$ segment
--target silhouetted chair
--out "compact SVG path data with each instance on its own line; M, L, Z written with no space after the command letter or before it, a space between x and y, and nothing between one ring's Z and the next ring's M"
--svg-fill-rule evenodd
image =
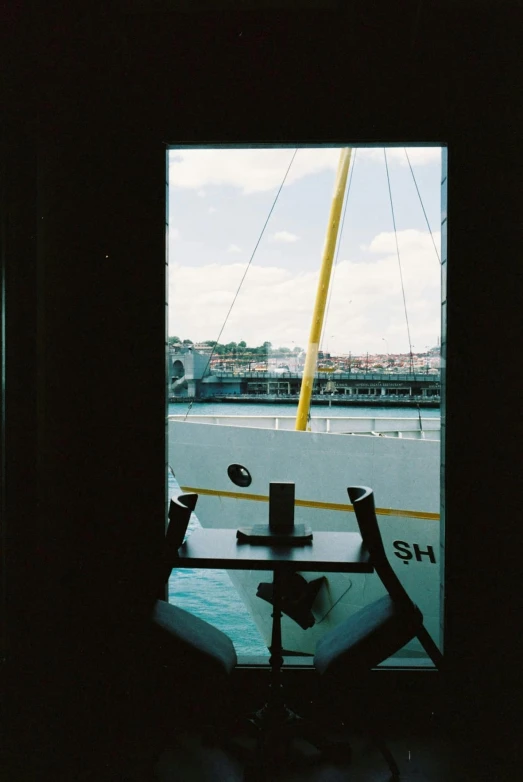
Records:
M343 691L347 685L360 681L363 675L398 651L415 637L438 669L443 661L443 656L424 626L422 613L412 601L389 563L383 544L376 517L373 492L368 487L349 487L348 492L365 546L369 551L372 564L378 576L387 590L387 594L366 606L342 622L318 641L315 652L314 665L320 676L319 688L322 696ZM370 732L388 764L394 780L399 778L399 770L391 753L376 731L371 728Z
M229 716L230 698L229 677L237 662L237 655L232 641L227 635L206 621L164 600L157 600L152 611L153 641L153 656L156 666L160 665L160 675L155 687L169 723L178 724L185 729L192 724L200 727L204 725L225 723ZM183 541L198 495L186 494L170 501L169 522L166 534L161 579L161 585L165 586L176 563L177 552Z

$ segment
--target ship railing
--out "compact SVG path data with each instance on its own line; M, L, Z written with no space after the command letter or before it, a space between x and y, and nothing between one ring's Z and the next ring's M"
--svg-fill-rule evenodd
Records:
M439 434L440 426L440 417L421 417L421 429L419 417L396 417L392 418L370 417L320 416L311 418L311 432L342 434L373 434L377 436L432 439ZM257 428L283 430L295 430L295 416L247 415L206 415L192 414L186 418L184 414L169 416L169 420L227 426L239 426Z

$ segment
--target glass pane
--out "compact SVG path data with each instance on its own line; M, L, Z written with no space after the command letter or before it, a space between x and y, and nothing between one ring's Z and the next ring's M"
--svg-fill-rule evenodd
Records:
M412 599L421 607L429 633L440 643L440 464L441 206L442 159L441 148L353 148L335 242L328 233L340 150L321 147L308 149L172 149L169 154L169 461L173 491L188 490L199 493L195 524L232 529L268 521L269 483L289 481L295 483L295 519L315 530L358 530L346 491L349 485L368 485L374 490L380 528L389 558ZM221 627L231 635L240 654L267 654L273 607L256 595L259 583L272 581L270 572L177 571L171 579L170 598ZM376 575L329 574L311 607L315 625L306 629L286 615L282 622L284 648L298 654L313 654L318 637L386 591ZM335 249L313 379L307 431L294 431L321 265L330 243ZM397 656L416 663L424 654L414 641ZM304 573L307 582L320 574Z

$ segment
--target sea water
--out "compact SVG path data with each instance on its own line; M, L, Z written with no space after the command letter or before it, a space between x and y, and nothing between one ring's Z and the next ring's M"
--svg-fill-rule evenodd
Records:
M248 611L238 596L226 571L202 569L174 569L169 580L169 601L213 624L232 638L238 654L244 656L269 656L269 651ZM169 404L169 414L230 415L254 415L291 416L296 414L296 407L288 404L202 403L194 404L191 409L188 403ZM336 416L363 417L418 417L418 408L382 408L373 406L352 408L339 406L317 405L310 410L312 417ZM169 496L176 496L181 492L173 476L169 473ZM440 417L439 409L424 409L421 413L422 417ZM187 534L200 525L196 515L192 515Z
M240 599L225 570L195 569L174 569L171 574L168 587L169 601L209 622L227 634L232 639L238 654L267 656L269 652L251 616ZM169 496L176 496L181 492L173 476L169 473ZM187 536L201 524L193 512L187 532Z

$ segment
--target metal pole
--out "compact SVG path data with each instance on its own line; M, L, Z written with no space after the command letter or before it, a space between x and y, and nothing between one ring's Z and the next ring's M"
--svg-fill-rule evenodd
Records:
M341 150L333 198L332 200L328 226L313 315L305 364L303 372L295 429L301 431L306 431L318 353L334 256L340 223L342 208L351 156L351 148L345 148Z

